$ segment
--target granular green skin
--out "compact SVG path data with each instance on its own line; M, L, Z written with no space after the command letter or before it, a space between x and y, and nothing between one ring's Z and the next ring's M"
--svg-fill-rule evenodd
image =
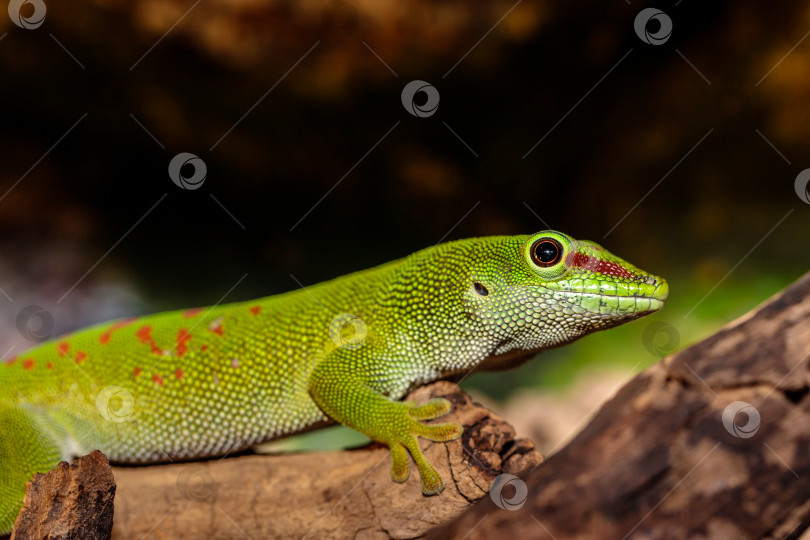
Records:
M20 507L26 483L34 472L46 472L59 461L100 449L115 463L145 463L223 455L335 420L391 447L393 480L403 481L409 476L409 453L417 465L425 495L441 492L443 481L419 450L417 436L439 441L457 439L463 428L454 423L425 425L422 421L444 415L451 408L446 400L433 400L420 406L398 401L413 387L442 378L465 373L485 362L483 368L508 366L547 348L559 346L593 331L609 328L659 310L669 291L665 281L640 270L592 243L576 241L552 230L531 235L476 238L441 244L379 267L355 273L305 289L252 301L107 322L42 344L0 365L0 421L6 428L0 443L0 532L9 531ZM545 268L532 258L533 245L550 239L561 248L559 262Z

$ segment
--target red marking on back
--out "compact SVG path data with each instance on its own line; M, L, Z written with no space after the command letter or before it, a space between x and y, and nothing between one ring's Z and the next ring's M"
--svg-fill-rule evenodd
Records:
M211 322L209 326L210 331L221 336L225 334L224 333L222 327L222 318L218 318Z
M136 331L136 336L142 343L149 344L153 353L157 354L161 354L164 352L157 345L152 337L152 329L150 325L145 325L140 328Z
M142 371L142 369L141 368L136 366L133 371L133 373L135 377L139 377L141 375Z
M158 374L154 374L153 377L153 382L159 385L163 385L163 379Z
M184 374L182 369L180 369L178 368L175 373L176 378L178 379L182 379Z
M30 370L34 368L35 363L34 359L30 358L26 358L28 359L23 360L22 367L26 370Z
M52 370L53 366L52 362L47 362L46 367L48 370Z
M79 364L87 358L87 353L84 351L80 351L79 349L76 354L75 363Z
M193 309L188 309L183 312L183 317L188 318L194 317L203 311L203 308L191 308Z
M183 328L179 329L176 342L177 342L177 348L178 356L182 357L188 350L187 343L192 337L188 330Z
M582 267L601 274L611 276L628 279L631 279L635 276L618 263L606 261L598 258L593 257L577 252L573 258L572 265L576 267Z
M99 336L99 340L101 344L108 344L112 336L112 333L119 329L127 326L133 323L138 317L134 317L114 322L106 331Z
M205 345L202 345L200 350L202 351L206 351L208 349L208 345L207 344L203 344Z
M252 306L249 311L255 316L256 316L260 313L261 309L261 306Z
M10 366L14 364L18 358L15 356L4 361L5 365Z
M57 344L56 349L59 356L62 357L66 356L69 353L70 345L68 342L64 341Z

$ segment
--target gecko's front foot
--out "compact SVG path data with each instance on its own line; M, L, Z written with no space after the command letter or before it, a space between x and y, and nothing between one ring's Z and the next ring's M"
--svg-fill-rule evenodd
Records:
M423 495L435 495L443 490L444 484L440 475L424 456L419 445L417 436L439 442L455 440L461 436L464 428L458 423L424 424L420 421L434 419L449 413L452 408L451 402L443 398L434 398L419 407L411 402L401 403L404 412L401 422L394 422L390 439L386 442L390 448L392 460L391 476L395 482L405 482L409 476L409 467L408 452L412 456L420 476Z

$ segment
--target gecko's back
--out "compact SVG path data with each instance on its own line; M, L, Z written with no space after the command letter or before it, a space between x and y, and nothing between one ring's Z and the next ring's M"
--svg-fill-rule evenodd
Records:
M55 436L62 459L99 448L114 462L155 462L220 455L280 436L295 433L328 420L307 395L306 379L316 361L337 347L329 324L342 312L348 314L337 322L349 322L348 313L363 318L379 274L373 269L339 278L310 288L258 300L197 309L180 310L104 323L49 341L0 364L0 406L20 408Z

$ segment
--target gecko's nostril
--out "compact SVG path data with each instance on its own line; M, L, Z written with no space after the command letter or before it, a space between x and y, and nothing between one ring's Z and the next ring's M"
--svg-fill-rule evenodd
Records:
M655 276L649 275L642 279L643 282L647 284L652 286L656 286L660 285L661 280Z

